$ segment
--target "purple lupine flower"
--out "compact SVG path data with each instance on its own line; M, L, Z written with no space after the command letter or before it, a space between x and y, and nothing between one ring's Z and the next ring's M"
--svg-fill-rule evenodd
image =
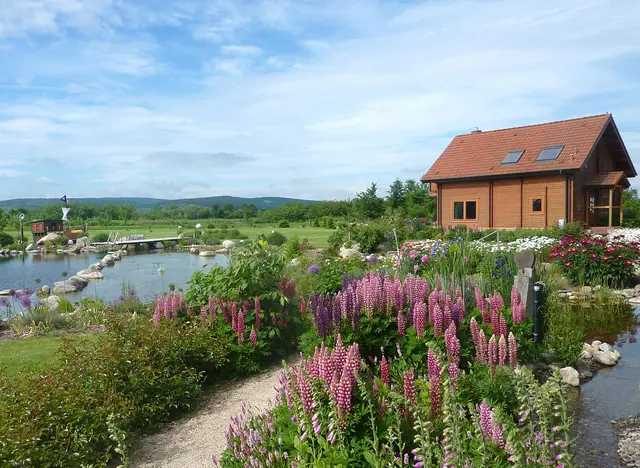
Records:
M215 298L211 296L208 299L208 303L209 313L210 317L214 318L216 317L215 304Z
M251 343L254 347L257 346L257 340L258 342L255 326L252 326L250 334L250 341Z
M498 365L503 367L506 363L507 353L507 343L504 335L500 335L500 337L498 343Z
M411 369L404 373L403 382L404 395L406 400L411 402L415 404L417 400L416 397L415 380L414 371L415 370Z
M418 337L422 337L424 335L425 331L427 316L427 305L423 302L419 302L415 305L414 314L414 325Z
M296 380L297 390L300 395L304 411L308 414L312 413L314 408L313 395L311 387L305 375L301 368L298 372L297 378Z
M516 339L511 331L508 338L509 354L509 358L511 366L515 369L518 364L517 354L518 346Z
M402 311L398 311L397 320L398 333L400 337L405 337L406 333L405 322L404 317L402 313Z

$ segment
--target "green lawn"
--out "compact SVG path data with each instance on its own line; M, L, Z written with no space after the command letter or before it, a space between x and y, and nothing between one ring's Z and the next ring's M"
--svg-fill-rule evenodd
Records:
M223 222L227 224L229 229L238 229L242 234L246 235L251 239L255 239L261 234L268 235L273 229L288 237L297 234L301 239L307 238L313 246L319 248L328 246L328 239L334 230L324 228L304 227L299 223L293 223L291 228L278 228L274 226L264 225L250 228L244 220L219 220L214 223L218 226ZM88 226L88 235L92 237L101 232L108 234L112 232L119 232L121 237L135 234L142 234L147 238L165 238L178 236L177 224L161 224L156 221L152 222L136 221L132 225L122 226ZM186 227L200 223L205 227L211 220L192 221L184 222L184 233L188 236L194 229ZM28 242L32 241L28 225L25 228L25 238ZM19 240L19 233L8 228L5 231Z
M9 376L25 373L38 373L54 366L58 364L59 358L58 351L63 338L59 336L46 336L38 337L0 341L0 369L5 367ZM73 337L77 337L88 338L90 342L96 340L97 334L80 334Z

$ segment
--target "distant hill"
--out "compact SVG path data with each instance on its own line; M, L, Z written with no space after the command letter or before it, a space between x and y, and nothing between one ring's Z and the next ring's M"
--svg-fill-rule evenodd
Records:
M245 204L253 204L259 209L272 209L290 203L299 202L305 204L310 204L316 201L281 197L269 197L249 198L229 196L216 196L212 197L178 199L177 200L150 198L127 197L81 198L70 199L70 204L77 203L84 203L99 206L108 204L119 205L133 204L137 210L144 211L156 206L165 207L174 204L180 207L193 206L211 207L215 204L222 206L229 204L235 207L239 207ZM21 208L32 210L51 204L61 204L60 199L52 198L23 198L0 201L0 209L7 210Z

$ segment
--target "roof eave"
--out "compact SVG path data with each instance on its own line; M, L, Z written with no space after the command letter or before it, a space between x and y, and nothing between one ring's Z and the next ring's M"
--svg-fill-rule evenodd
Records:
M621 145L625 156L627 160L632 171L632 176L624 175L627 177L633 177L637 176L637 172L635 168L631 158L628 152L626 147L613 118L610 115L609 122L612 126Z
M558 175L577 172L580 168L563 168L551 170L535 171L501 174L491 174L453 178L437 178L427 177L427 173L420 179L422 183L434 183L457 182L484 180L505 179L544 175L551 175L558 174Z

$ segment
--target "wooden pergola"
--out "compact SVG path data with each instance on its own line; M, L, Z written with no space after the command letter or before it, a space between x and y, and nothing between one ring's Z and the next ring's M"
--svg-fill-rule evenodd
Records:
M614 208L619 209L619 221L621 226L623 221L623 191L631 185L622 170L617 172L610 172L594 174L590 181L586 185L587 188L596 189L600 190L605 189L609 189L608 205L591 205L587 202L586 219L586 224L590 227L589 218L590 210L603 209L608 209L608 227L613 227L613 212ZM615 194L618 189L620 190L620 197L619 205L614 205L614 198ZM587 201L589 201L589 193L587 193Z

